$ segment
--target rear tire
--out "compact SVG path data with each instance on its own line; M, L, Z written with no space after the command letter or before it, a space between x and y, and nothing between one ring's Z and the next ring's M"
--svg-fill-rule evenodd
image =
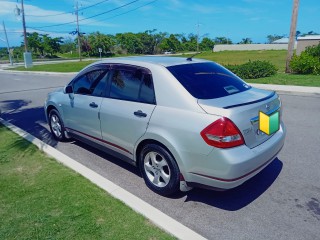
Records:
M59 113L56 109L52 109L49 113L49 124L51 132L55 140L56 139L58 141L66 141L66 138L64 125Z
M179 176L180 172L178 166L176 162L169 152L163 147L155 144L148 144L142 148L139 158L139 167L145 182L148 187L153 191L163 196L167 196L174 193L178 191L180 182Z

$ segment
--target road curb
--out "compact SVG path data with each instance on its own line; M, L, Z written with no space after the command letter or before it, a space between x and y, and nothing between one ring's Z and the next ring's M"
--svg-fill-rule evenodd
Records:
M137 212L141 214L163 230L171 234L179 239L191 239L189 240L205 239L205 238L182 224L162 212L141 199L139 198L95 172L47 144L32 135L10 123L1 118L0 117L0 122L8 128L20 136L38 147L42 151L54 158L59 162L80 174L104 190L117 199L123 202Z
M60 72L52 72L36 71L22 71L12 70L8 70L0 69L0 72L8 73L23 74L32 74L49 75L66 75L70 76L71 75L75 75L79 73L77 72L68 72L64 73Z

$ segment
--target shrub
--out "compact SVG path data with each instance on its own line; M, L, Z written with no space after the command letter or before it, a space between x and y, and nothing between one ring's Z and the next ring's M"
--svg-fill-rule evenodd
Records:
M302 74L313 74L317 75L320 74L320 63L319 58L315 57L316 56L309 55L307 51L303 51L300 56L294 55L290 62L290 66L291 70L295 73Z
M313 46L309 47L306 48L305 53L311 56L316 57L320 62L320 42L317 46Z
M274 65L267 61L261 61L258 60L254 61L250 61L241 65L232 65L226 66L229 70L233 72L241 78L246 79L253 79L265 77L268 77L276 74L277 70L277 69Z

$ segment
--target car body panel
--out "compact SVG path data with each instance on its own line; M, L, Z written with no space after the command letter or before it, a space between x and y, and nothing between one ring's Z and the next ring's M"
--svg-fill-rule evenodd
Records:
M93 141L97 141L91 137L100 139L102 138L101 134L100 123L98 116L101 106L102 98L100 97L83 95L75 94L67 94L71 96L67 98L61 102L63 111L64 113L65 127L67 127L69 132L76 134L80 134L86 138L90 136ZM90 104L94 104L98 107L91 107Z
M100 111L100 115L102 138L106 141L113 144L115 146L108 146L117 151L122 150L122 154L123 153L129 157L134 155L134 147L139 138L146 132L149 120L156 105L135 102L125 101L115 99L103 98L102 105ZM146 117L139 117L133 113L138 111L142 111L141 112L146 114Z

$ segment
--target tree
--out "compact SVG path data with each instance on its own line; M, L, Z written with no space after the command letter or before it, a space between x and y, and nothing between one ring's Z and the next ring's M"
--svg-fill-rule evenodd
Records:
M153 30L148 30L144 32L136 34L138 35L136 36L140 39L142 46L142 53L145 54L153 54L155 50L156 40L153 34L156 30L155 29Z
M43 47L41 46L42 44L42 40L41 35L40 35L36 32L32 32L34 33L27 33L27 39L29 47L34 54L36 54L42 52Z
M60 51L61 51L61 43L63 43L62 38L62 37L51 38L48 34L40 34L36 32L32 32L34 33L27 33L27 38L29 47L30 47L35 54L39 54L43 56L47 53L51 55L52 55Z
M143 45L141 41L137 36L136 34L129 32L127 33L120 33L116 34L116 39L119 46L124 49L129 53L132 54L141 54L143 49Z
M160 32L155 34L154 35L155 42L154 49L154 54L159 53L161 53L161 50L160 45L164 39L168 36L168 33L164 32Z
M51 38L48 34L45 34L40 36L42 36L42 41L43 51L50 54L51 56L55 53L59 52L61 50L60 47L62 42L63 44L62 37Z
M214 40L215 44L232 44L232 40L228 38L224 37L216 37Z
M98 31L88 35L87 39L90 46L89 53L90 51L90 55L98 56L100 54L99 52L99 48L101 48L103 53L106 54L110 52L112 47L115 45L115 40L114 36L110 35L106 35L101 33Z
M165 38L160 44L159 46L162 51L171 51L175 52L181 50L181 44L180 42L174 34L170 34L169 38Z
M61 52L64 53L69 53L73 51L76 51L76 46L74 42L71 38L72 37L67 37L69 38L65 38L63 41L63 44L61 44Z
M243 38L241 42L238 43L240 44L252 44L252 42L251 38Z
M267 43L269 43L269 44L274 42L275 41L283 38L285 36L283 35L279 35L273 34L275 35L268 35L267 38L268 39Z
M201 51L207 51L212 50L215 44L213 40L207 37L205 37L205 39L204 37L199 45Z

